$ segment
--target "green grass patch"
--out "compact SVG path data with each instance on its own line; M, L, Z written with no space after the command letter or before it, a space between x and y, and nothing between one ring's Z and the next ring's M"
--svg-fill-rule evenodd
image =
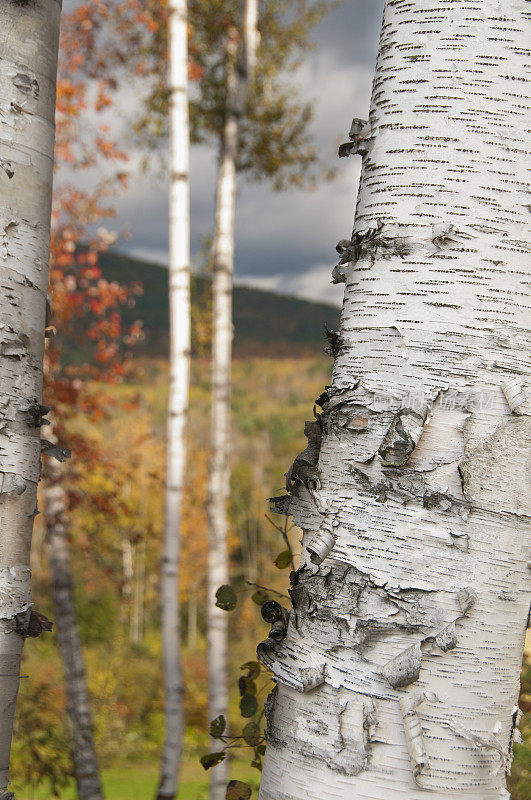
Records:
M150 800L154 798L158 779L158 766L154 764L146 764L103 770L102 774L105 795L108 800ZM180 788L177 800L208 800L208 791L209 777L197 760L183 762ZM234 760L232 767L232 777L249 783L257 793L259 782L259 773L244 761ZM17 800L51 800L49 790L45 787L15 786ZM60 800L76 800L77 795L73 784L61 794Z

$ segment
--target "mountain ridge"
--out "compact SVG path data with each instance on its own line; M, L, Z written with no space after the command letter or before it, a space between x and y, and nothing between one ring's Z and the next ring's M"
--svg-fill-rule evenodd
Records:
M263 355L282 357L316 354L323 351L325 327L336 329L339 323L340 309L325 303L317 303L291 296L236 284L233 292L234 356ZM167 268L159 264L143 260L115 251L110 251L99 258L103 278L124 284L137 282L143 285L143 294L137 297L134 307L124 306L120 310L125 327L140 319L144 324L145 340L134 349L141 355L168 356L168 334L169 316L168 309ZM208 326L210 294L210 277L192 274L193 351L199 353L208 338Z

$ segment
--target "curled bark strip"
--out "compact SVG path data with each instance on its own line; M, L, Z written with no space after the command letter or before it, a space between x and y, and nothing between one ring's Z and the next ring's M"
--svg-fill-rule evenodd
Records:
M528 387L524 385L519 378L513 378L502 383L502 390L509 406L512 412L519 415L531 415L531 399Z
M32 609L30 613L29 621L27 629L26 636L32 638L37 638L44 632L50 632L53 628L53 622L48 619L45 615Z
M26 95L33 95L34 98L38 98L40 93L39 85L37 79L30 74L18 72L13 78L12 81L13 85L21 92Z
M335 359L339 354L343 346L343 340L339 332L334 331L325 326L325 338L327 342L327 346L325 348L325 352L333 358Z
M54 443L44 439L41 439L41 452L46 455L56 458L58 461L63 462L71 457L71 453L69 449L60 446Z
M422 410L418 411L408 408L401 409L395 416L388 430L378 451L385 466L391 466L395 467L404 465L415 448L419 440L426 422L429 407L425 406Z
M309 491L318 488L319 482L317 467L320 450L320 441L310 439L307 448L299 454L286 474L286 490L293 495L298 496L298 490L301 485L305 486Z
M0 495L15 493L15 494L19 495L23 494L27 487L27 485L23 478L17 475L10 473L0 473Z
M299 671L299 675L301 683L300 691L306 693L320 686L325 682L326 674L326 664L323 664L318 667L313 667L301 668Z
M15 796L12 792L8 791L3 791L1 792L0 793L0 800L15 800Z
M421 642L418 642L403 651L385 665L382 671L383 676L393 688L398 688L406 686L414 682L419 678L422 658Z
M477 601L478 597L477 593L470 587L466 587L457 593L457 600L460 607L464 616L467 614Z
M457 637L456 633L455 622L452 622L447 626L438 634L433 638L436 644L444 653L455 648L457 644Z
M2 340L0 343L0 355L10 359L20 361L28 355L29 337L26 335L6 326L2 326Z
M337 538L329 526L323 525L319 531L314 535L308 543L306 548L312 563L316 566L320 566L332 550Z
M372 130L370 123L362 119L354 118L349 133L349 137L350 141L340 145L338 152L339 158L347 157L356 154L363 155L368 152L369 138L371 134Z
M282 624L286 630L289 617L289 612L275 600L270 600L262 605L261 609L262 619L273 626Z
M436 699L434 695L421 692L415 692L412 696L406 695L401 697L399 701L403 719L405 736L414 776L416 782L421 773L429 768L429 762L424 742L422 727L417 711L418 707L427 699Z
M282 496L269 498L270 507L272 512L281 515L290 516L290 504L292 499L290 495L284 495Z
M434 255L445 248L448 245L460 243L462 239L468 239L473 238L468 234L466 234L457 230L452 223L440 223L432 226L432 242L436 249Z
M4 159L0 159L0 167L5 173L10 180L12 179L15 173L12 167L12 163ZM1 795L0 800L2 800Z
M398 226L387 225L383 220L379 219L375 228L370 227L363 230L354 232L350 240L340 240L336 246L336 250L340 256L339 262L334 268L332 273L333 283L347 282L345 270L348 264L354 264L364 257L370 257L373 264L377 257L384 259L395 257L405 258L411 251L411 247L407 237L399 234Z
M45 425L50 425L49 421L43 418L51 411L51 407L43 405L34 400L30 400L19 405L20 411L25 412L28 424L32 427L39 428Z
M314 442L320 446L322 438L322 428L320 420L320 415L318 415L316 419L310 421L306 421L305 424L304 433L307 438L309 442ZM327 332L333 335L337 335L329 331Z
M29 607L29 602L30 568L24 565L10 567L0 568L0 620L13 620L17 615L25 613Z
M274 652L275 647L283 641L286 635L289 618L289 611L282 606L277 601L271 600L263 604L261 608L262 619L271 625L267 639L260 643L257 648L257 656L264 664L270 668L275 659Z
M493 733L481 734L472 732L460 723L454 720L450 720L445 723L448 728L467 741L479 748L493 750L498 753L500 760L493 774L497 774L503 769L505 769L508 761L508 752L504 749L502 744Z

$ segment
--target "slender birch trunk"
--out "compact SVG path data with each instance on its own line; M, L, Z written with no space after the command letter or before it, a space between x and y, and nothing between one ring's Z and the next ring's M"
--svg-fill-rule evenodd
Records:
M516 734L519 675L530 598L528 461L530 429L527 244L530 206L523 178L525 159L525 110L529 105L529 83L524 80L529 28L529 4L526 0L482 1L387 0L368 126L354 124L352 149L365 155L352 241L340 243L346 287L331 388L320 399L323 415L306 427L311 443L289 473L290 495L276 503L303 529L303 562L291 585L293 605L285 641L276 648L264 642L258 653L272 669L279 685L268 703L268 741L260 799L449 800L500 800L508 797L505 778Z
M134 641L133 628L133 587L134 573L133 546L125 531L122 531L122 612L121 616L122 620L122 626L129 629L129 640L131 644Z
M82 648L78 626L68 533L66 493L64 487L64 465L49 458L46 463L44 489L45 518L52 582L52 593L54 606L56 631L64 670L68 704L68 712L72 723L73 739L72 751L77 789L79 800L102 800L103 794L94 741L91 710Z
M183 493L186 461L186 424L189 386L190 346L189 151L188 101L187 82L188 57L187 36L187 0L170 0L169 5L170 176L169 247L170 359L170 384L167 429L167 465L164 544L162 579L162 618L165 685L165 712L166 732L157 800L167 800L175 796L178 784L184 723L183 718L183 685L181 661L181 636L179 590L180 541Z
M145 587L146 561L146 543L143 539L137 545L135 549L135 569L134 600L134 610L133 614L134 626L134 643L138 644L142 642L144 637L144 609Z
M18 691L21 655L30 615L30 548L40 468L40 420L45 409L41 406L46 294L48 277L53 161L55 95L60 7L58 0L38 0L28 3L2 1L0 8L0 226L0 343L0 800L9 800L9 761L14 711Z
M248 86L256 58L258 0L245 0L243 12L243 47L239 48L236 30L229 37L227 44L227 84L226 117L222 138L217 183L215 221L213 244L213 307L211 453L207 506L209 530L207 609L208 670L209 674L209 716L211 720L221 715L228 718L228 620L226 612L217 608L215 595L218 588L229 582L227 502L230 488L230 410L231 364L233 331L232 312L232 294L234 263L234 239L236 184L236 161L238 153L240 121L245 111ZM228 764L224 762L210 770L210 800L224 800L228 778Z

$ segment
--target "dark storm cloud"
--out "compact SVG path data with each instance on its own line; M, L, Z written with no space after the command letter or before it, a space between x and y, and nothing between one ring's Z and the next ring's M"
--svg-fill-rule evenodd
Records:
M380 29L384 4L384 0L346 0L343 5L328 15L322 22L315 38L319 48L332 52L337 60L374 67L376 55L376 50Z

